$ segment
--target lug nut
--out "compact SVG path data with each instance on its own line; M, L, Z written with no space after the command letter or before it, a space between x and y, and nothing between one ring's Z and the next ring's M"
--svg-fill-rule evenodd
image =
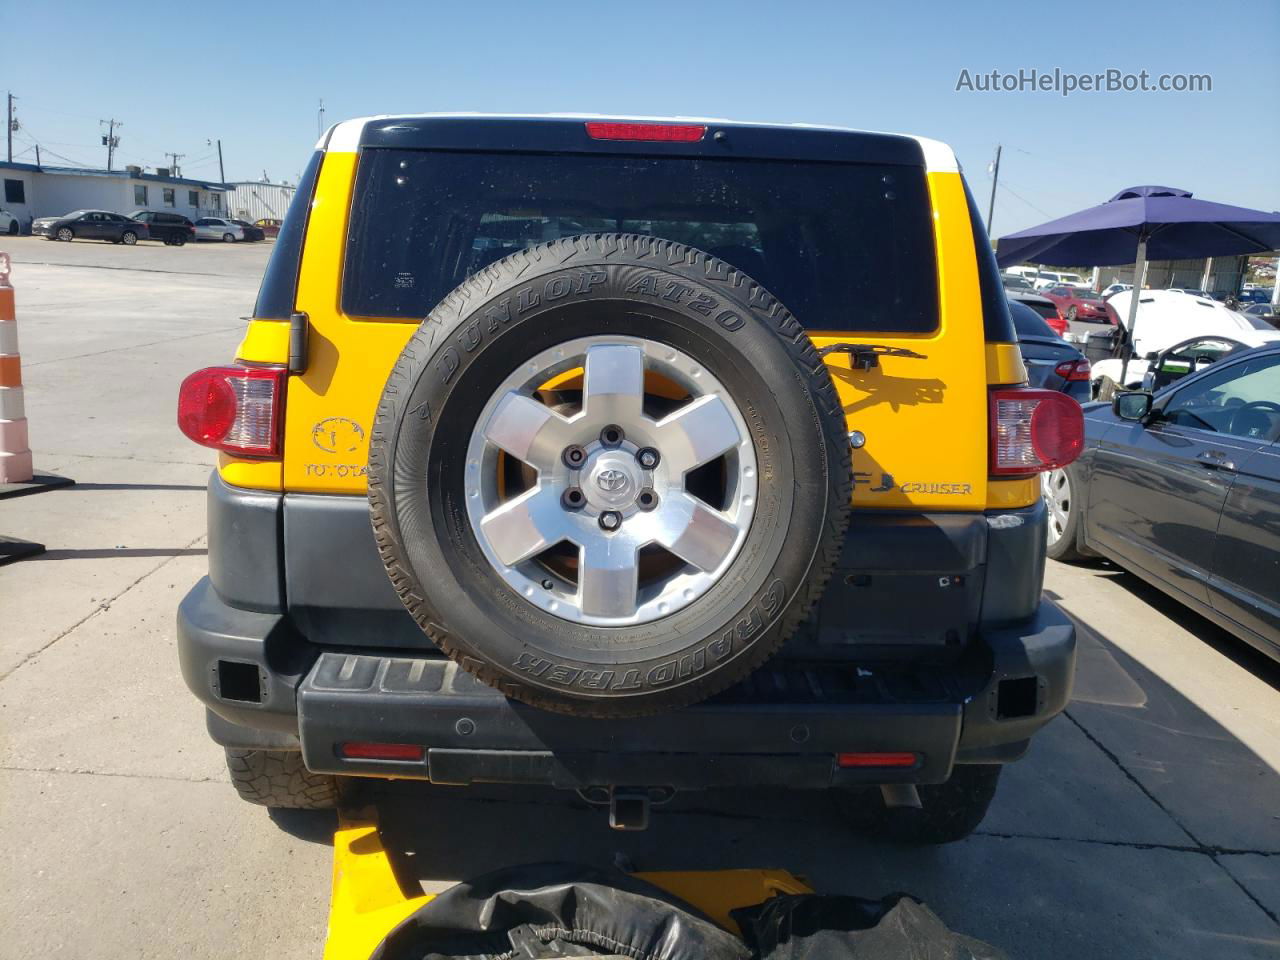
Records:
M660 458L658 451L651 447L646 447L637 451L636 456L638 463L645 469L650 470L656 467L659 462Z
M600 436L600 440L603 445L607 447L615 447L622 443L625 436L624 432L621 427L615 424L611 424L602 429Z
M586 459L586 452L583 447L575 444L565 448L562 454L563 462L572 469L576 469L582 466Z
M644 511L650 511L656 508L658 504L658 496L652 489L646 488L640 492L637 498L637 504L640 509Z
M585 498L581 490L577 488L568 488L562 495L562 504L566 509L575 510L579 509L585 504Z
M604 511L599 516L598 521L601 528L607 531L613 531L619 529L622 523L622 517L620 513L615 511Z

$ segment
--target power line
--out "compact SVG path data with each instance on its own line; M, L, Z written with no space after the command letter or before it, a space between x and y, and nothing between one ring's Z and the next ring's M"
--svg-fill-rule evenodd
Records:
M1051 219L1053 215L1043 210L1011 188L1007 183L1000 184L1000 188L1009 193L1022 202L1040 214Z

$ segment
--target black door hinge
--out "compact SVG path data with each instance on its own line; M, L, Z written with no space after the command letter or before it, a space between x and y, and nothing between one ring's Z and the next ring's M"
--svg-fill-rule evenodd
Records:
M891 356L916 359L928 359L924 355L905 348L881 345L841 342L819 349L818 356L824 357L832 353L842 352L849 355L852 369L868 370L878 366L880 356Z

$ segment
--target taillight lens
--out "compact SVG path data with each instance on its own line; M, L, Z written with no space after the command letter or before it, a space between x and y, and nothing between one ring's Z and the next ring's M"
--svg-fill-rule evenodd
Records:
M992 390L990 420L990 470L993 475L1028 475L1065 466L1077 458L1083 446L1083 418L1080 406L1074 399L1060 392L1025 388Z
M1089 381L1091 376L1091 366L1087 358L1073 361L1065 361L1055 366L1055 373L1066 381Z
M602 122L590 121L585 124L589 138L600 140L687 142L698 142L704 137L707 129L705 125L620 122Z
M178 402L178 426L187 437L200 445L240 455L277 458L281 452L280 426L286 371L283 367L253 367L237 365L202 369L188 376L180 386Z

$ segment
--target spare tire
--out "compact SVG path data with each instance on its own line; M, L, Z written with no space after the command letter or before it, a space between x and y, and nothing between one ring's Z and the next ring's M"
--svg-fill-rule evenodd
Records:
M605 234L567 238L514 254L469 278L442 301L408 342L385 385L371 436L368 486L375 539L394 586L417 623L445 653L506 695L553 711L590 716L635 716L697 702L735 683L764 661L794 631L825 586L847 527L852 478L843 414L833 383L801 325L770 293L737 269L691 247L644 236Z

